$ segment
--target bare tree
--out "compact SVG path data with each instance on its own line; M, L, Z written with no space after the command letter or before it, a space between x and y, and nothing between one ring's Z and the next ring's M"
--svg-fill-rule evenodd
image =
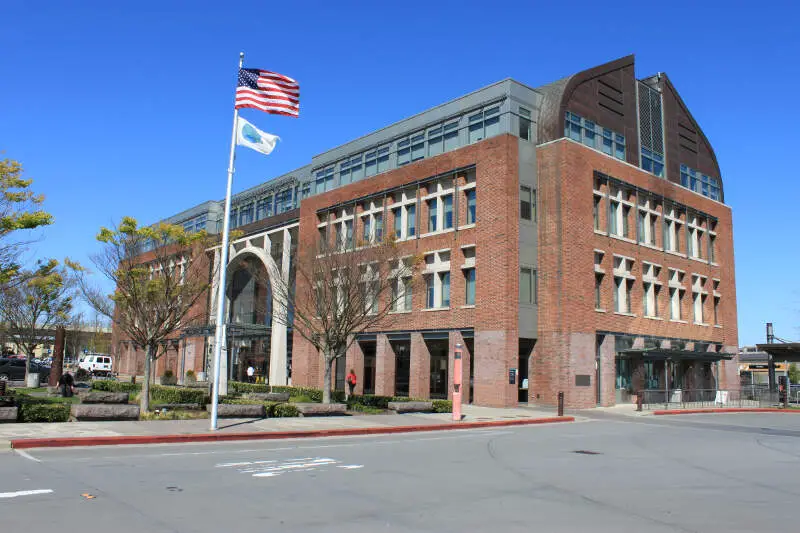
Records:
M396 242L390 238L377 242L359 243L354 246L350 235L338 234L332 244L328 238L319 237L314 245L298 251L291 262L293 267L286 277L275 271L270 277L273 293L282 307L274 313L274 320L290 326L324 355L323 403L330 403L332 369L336 360L343 356L359 334L378 326L390 326L394 316L389 313L405 300L406 292L410 293L415 280L415 270L421 261L419 256L404 254Z
M205 250L213 243L205 231L189 234L182 227L163 223L150 227L140 227L135 219L125 216L118 227L112 229L102 228L97 238L103 245L103 252L91 258L95 267L115 288L114 293L108 296L100 289L89 284L85 276L81 276L81 290L91 307L100 314L106 317L138 348L146 350L141 406L144 411L148 411L152 363L165 352L171 338L183 328L205 318L205 311L202 305L196 305L209 287L209 266Z
M26 381L30 368L31 360L37 347L50 342L55 327L67 323L72 308L75 285L72 270L60 265L55 259L40 263L35 271L22 271L22 282L5 287L0 294L0 313L7 324L10 336L26 356Z

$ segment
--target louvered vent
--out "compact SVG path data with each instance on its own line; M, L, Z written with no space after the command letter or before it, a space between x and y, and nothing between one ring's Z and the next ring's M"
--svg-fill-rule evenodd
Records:
M656 90L640 82L639 87L639 113L641 137L641 146L659 154L664 154L663 139L663 127L661 94Z

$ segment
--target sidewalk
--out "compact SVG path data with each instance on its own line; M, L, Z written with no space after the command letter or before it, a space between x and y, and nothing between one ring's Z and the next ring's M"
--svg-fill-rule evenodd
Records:
M6 424L0 426L0 449L19 448L130 444L145 444L173 442L209 441L315 437L345 435L356 435L461 429L574 421L572 417L557 418L554 413L527 408L502 409L467 405L462 408L462 422L452 422L452 414L401 414L292 418L252 419L220 419L218 432L210 432L208 419L176 421L138 421Z

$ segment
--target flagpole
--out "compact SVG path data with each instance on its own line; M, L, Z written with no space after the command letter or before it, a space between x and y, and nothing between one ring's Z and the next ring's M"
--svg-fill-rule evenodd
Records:
M210 428L213 432L218 429L218 413L221 355L224 327L226 283L226 274L229 251L229 230L231 203L232 182L233 178L238 119L238 110L235 106L234 111L228 170L227 175L227 184L224 208L221 250L219 268L219 279L217 299L215 340L214 349L214 365L211 420ZM241 70L243 63L244 52L240 52L239 61L239 70Z

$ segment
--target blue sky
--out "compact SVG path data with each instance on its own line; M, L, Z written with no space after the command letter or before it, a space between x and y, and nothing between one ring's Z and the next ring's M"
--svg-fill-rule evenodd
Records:
M800 15L790 2L671 2L651 7L639 2L428 2L265 2L161 1L117 2L5 0L0 11L0 151L24 164L57 221L29 251L29 257L68 256L84 262L99 248L93 238L99 228L129 214L149 223L204 201L223 197L238 52L246 51L246 66L270 69L296 78L302 85L301 119L292 119L245 110L243 116L284 140L270 157L239 149L235 192L308 163L312 155L508 76L534 87L630 53L636 53L638 77L666 71L716 149L734 216L740 345L764 341L764 322L773 321L777 336L800 340L800 237L800 181L795 160L800 118L793 94L800 83L800 35L795 24Z

